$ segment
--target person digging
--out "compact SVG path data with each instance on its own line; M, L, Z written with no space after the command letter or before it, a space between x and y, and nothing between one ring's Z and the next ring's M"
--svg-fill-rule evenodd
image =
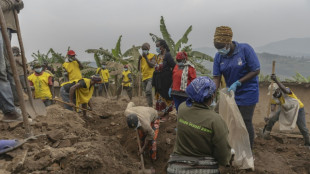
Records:
M92 110L92 106L90 102L91 99L94 91L94 85L100 83L101 79L99 75L94 75L90 78L92 79L84 78L83 78L79 80L75 80L67 82L61 84L60 93L61 96L63 101L69 103L70 101L70 105L66 105L66 103L64 106L66 109L73 110L74 107L77 108L82 104L82 108L87 109L88 105L91 111ZM86 112L87 111L83 110L83 116L86 117Z
M264 139L270 139L270 133L274 124L278 121L280 122L280 130L282 125L283 129L286 129L284 128L293 129L297 123L297 125L300 131L303 136L305 143L304 145L310 149L310 144L309 131L306 125L305 114L304 104L297 97L290 88L286 87L277 79L276 75L271 75L271 79L274 80L273 88L270 92L271 86L270 84L269 89L268 95L272 94L273 98L271 102L271 114L264 129L262 130L261 134ZM276 111L276 105L279 105L280 107L278 111Z
M141 143L139 146L142 146L141 151L138 152L138 155L142 154L148 146L149 152L152 162L153 162L158 159L157 158L157 145L156 141L158 136L160 123L157 111L154 109L150 107L140 106L135 106L134 102L129 102L125 111L124 114L126 116L128 127L130 128L138 131L139 138Z
M34 64L34 73L32 73L29 77L28 75L28 80L31 87L34 88L34 98L37 99L42 99L42 102L43 100L45 106L49 106L52 105L52 89L53 83L52 76L48 73L44 71L42 65L38 63Z

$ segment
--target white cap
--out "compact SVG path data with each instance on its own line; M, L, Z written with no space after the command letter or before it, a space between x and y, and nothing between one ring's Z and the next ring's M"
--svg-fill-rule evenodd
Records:
M270 86L269 84L268 91L267 95L270 95L270 92L272 95L275 91L275 90L279 88L279 86L275 83L273 83L273 87L271 92L271 84Z

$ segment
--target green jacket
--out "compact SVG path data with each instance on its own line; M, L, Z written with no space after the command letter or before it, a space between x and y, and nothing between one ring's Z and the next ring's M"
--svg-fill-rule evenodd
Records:
M220 165L228 165L231 157L231 148L228 142L228 129L226 124L220 115L215 112L202 104L194 103L192 107L188 107L185 101L180 105L178 113L177 132L177 136L175 145L174 149L174 153L185 156L200 157L212 156L217 160Z

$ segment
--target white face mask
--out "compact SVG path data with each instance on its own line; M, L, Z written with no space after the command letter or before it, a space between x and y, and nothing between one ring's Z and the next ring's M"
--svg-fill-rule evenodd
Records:
M142 54L147 55L149 51L147 50L142 50Z
M141 126L141 122L139 120L137 126L135 129L136 130Z
M41 66L40 68L36 68L33 70L37 73L41 73L43 69Z

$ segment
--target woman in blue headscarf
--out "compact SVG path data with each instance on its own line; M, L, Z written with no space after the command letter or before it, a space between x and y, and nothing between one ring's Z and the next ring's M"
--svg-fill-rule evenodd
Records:
M216 87L214 82L209 77L199 77L192 81L186 89L186 92L189 98L179 106L177 127L177 135L173 153L168 162L167 174L177 174L181 173L186 174L194 173L198 174L213 173L219 173L219 165L227 165L231 160L232 150L228 142L228 129L224 121L221 116L211 109L210 106L215 96Z

